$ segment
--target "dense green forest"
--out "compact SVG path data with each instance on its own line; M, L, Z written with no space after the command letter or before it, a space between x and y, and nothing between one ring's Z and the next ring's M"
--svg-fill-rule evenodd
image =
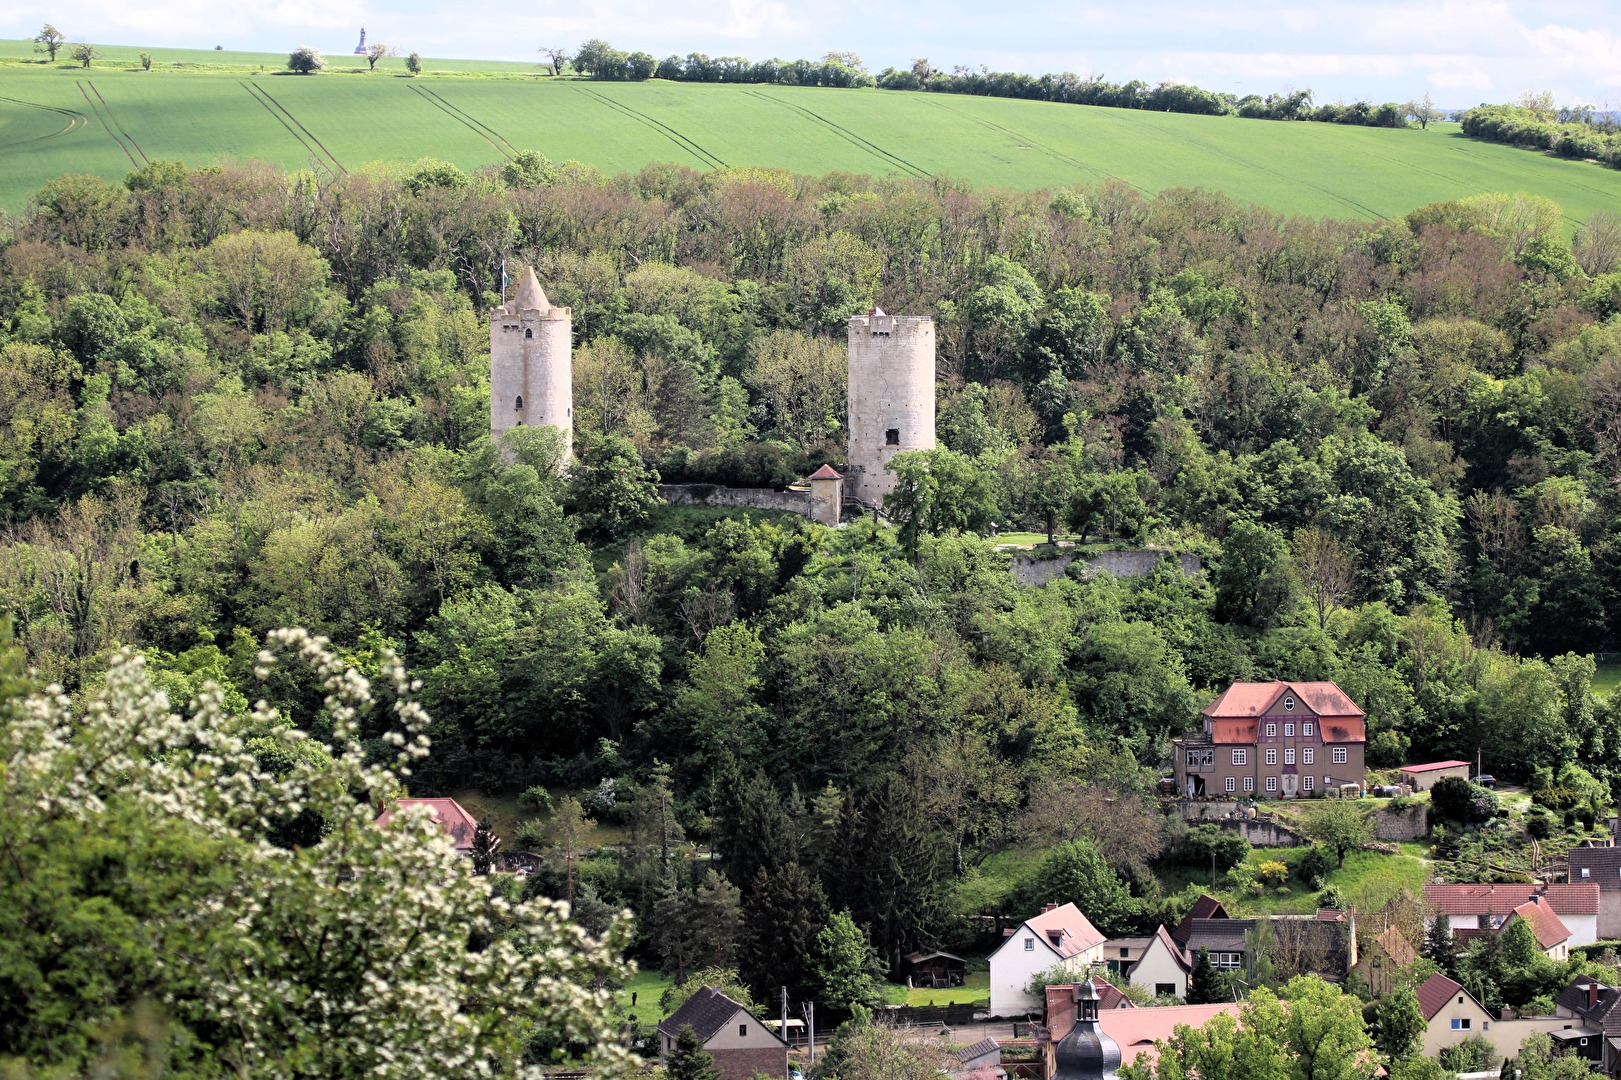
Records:
M845 907L885 960L962 933L958 884L993 852L1032 842L1032 821L1080 787L1136 799L1213 691L1238 678L1334 679L1368 711L1371 764L1483 753L1486 770L1547 786L1576 760L1613 792L1621 778L1621 709L1591 693L1595 661L1621 627L1621 233L1602 214L1569 236L1557 206L1529 196L1483 196L1371 225L1284 218L1210 193L1176 189L1148 198L1121 184L1021 195L936 181L657 167L614 178L529 156L478 177L437 162L328 179L246 164L194 169L154 162L117 186L79 175L54 180L7 230L0 253L0 604L37 673L79 696L100 686L114 645L141 646L156 684L181 701L215 679L234 709L265 693L289 719L322 735L320 691L252 676L265 633L283 625L318 631L365 672L392 646L420 679L434 749L410 777L410 792L570 790L627 837L618 853L530 881L533 889L577 896L580 919L621 903L644 915L638 949L677 912L744 906L732 936L692 945L692 962L735 961L755 987L800 986L832 909ZM937 319L940 449L901 457L892 521L828 530L792 516L661 507L654 479L781 485L842 454L846 318L874 304ZM488 441L488 308L497 303L501 260L534 262L553 302L573 307L578 461L558 477L558 445L536 430L503 448ZM1039 589L1017 586L988 531L1013 525L1199 554L1206 572L1186 578L1172 562L1134 583L1079 571ZM1134 891L1106 933L1157 911L1142 841L1099 846ZM711 843L730 883L671 864L672 841ZM361 718L366 745L389 754L384 721Z

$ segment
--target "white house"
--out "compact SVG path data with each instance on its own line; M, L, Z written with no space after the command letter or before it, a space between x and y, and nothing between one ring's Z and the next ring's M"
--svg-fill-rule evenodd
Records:
M1557 915L1569 933L1568 947L1592 944L1599 940L1600 884L1574 877L1571 882L1542 885L1498 884L1430 884L1423 887L1424 900L1437 917L1445 917L1453 931L1496 930L1517 909L1529 901L1533 894Z
M1101 963L1106 939L1072 902L1060 906L1050 905L1039 915L1006 932L1005 941L990 957L990 1012L998 1016L1011 1016L1040 1011L1043 1007L1042 999L1027 992L1033 977L1058 965L1075 972L1083 972L1088 965Z
M1167 930L1160 926L1130 971L1130 981L1132 985L1143 987L1156 997L1186 998L1191 965L1187 956L1171 937Z

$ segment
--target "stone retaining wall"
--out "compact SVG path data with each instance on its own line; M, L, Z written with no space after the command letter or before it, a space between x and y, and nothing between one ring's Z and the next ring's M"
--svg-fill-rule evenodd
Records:
M1175 557L1185 575L1191 577L1201 573L1202 563L1197 555L1147 549L1102 552L1083 559L1087 566L1123 578L1136 578L1150 575L1162 558ZM1068 554L1042 558L1025 552L1018 552L1013 555L1012 568L1014 576L1022 585L1039 586L1064 576L1067 570L1080 556Z
M659 494L668 504L675 505L729 506L789 512L809 517L811 513L811 496L809 491L792 489L781 491L768 488L735 488L706 484L684 484L680 485L659 485Z

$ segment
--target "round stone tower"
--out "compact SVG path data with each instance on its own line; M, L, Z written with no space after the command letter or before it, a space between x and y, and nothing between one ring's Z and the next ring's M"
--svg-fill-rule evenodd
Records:
M876 308L849 319L848 426L848 482L850 494L865 505L882 508L883 498L895 487L895 476L884 467L897 452L935 447L935 333L932 318L925 316L892 316Z
M491 312L491 433L493 438L516 426L548 424L559 429L563 436L565 462L572 451L572 423L571 309L550 306L532 267L526 267L514 298Z

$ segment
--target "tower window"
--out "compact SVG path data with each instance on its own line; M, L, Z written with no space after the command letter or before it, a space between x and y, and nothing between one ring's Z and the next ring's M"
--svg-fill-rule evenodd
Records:
M533 339L533 332L532 328L526 328L524 333L525 339Z
M886 445L895 446L900 445L900 434L899 429L892 428L886 430Z
M521 411L524 407L524 401L522 395L518 395L515 400L514 408Z

